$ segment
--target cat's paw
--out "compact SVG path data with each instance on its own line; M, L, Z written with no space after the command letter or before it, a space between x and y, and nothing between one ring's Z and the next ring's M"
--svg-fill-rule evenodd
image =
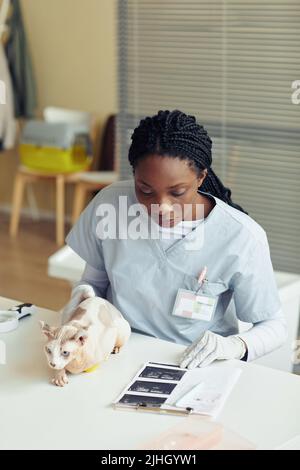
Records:
M62 373L64 374L59 374L54 377L51 382L55 385L60 387L64 387L67 383L68 385L68 378L66 373Z

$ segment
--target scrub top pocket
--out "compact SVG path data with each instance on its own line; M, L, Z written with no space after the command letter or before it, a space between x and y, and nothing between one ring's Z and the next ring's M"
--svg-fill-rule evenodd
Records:
M203 285L199 291L199 293L202 292L205 294L209 294L214 296L218 296L227 291L228 290L228 286L221 280L216 282L212 282L208 281L203 283ZM199 287L198 278L194 276L187 274L184 277L183 289L184 288L190 290L194 292L198 290Z

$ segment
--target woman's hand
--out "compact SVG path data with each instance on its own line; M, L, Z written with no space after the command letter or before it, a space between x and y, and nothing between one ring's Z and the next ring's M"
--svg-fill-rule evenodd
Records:
M96 295L94 290L92 286L87 284L83 284L78 286L77 286L73 289L71 293L71 297L67 305L63 308L62 315L62 324L64 324L68 322L72 314L76 309L80 303L84 300L88 298L95 297Z
M237 336L232 336L224 337L207 330L202 337L190 345L184 352L180 360L180 367L191 369L197 367L204 367L216 360L241 359L246 354L247 350L245 342Z

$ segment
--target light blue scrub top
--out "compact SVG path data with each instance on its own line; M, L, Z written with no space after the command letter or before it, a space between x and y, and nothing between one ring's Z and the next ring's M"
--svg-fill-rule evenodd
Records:
M101 217L95 213L100 204L113 204L118 215L119 196L128 196L128 205L138 203L133 180L116 182L100 191L88 205L66 238L66 243L89 265L100 271L105 270L110 281L107 292L102 294L120 310L133 329L155 337L186 345L198 338L207 330L226 336L238 333L237 319L253 324L279 316L281 305L275 280L266 233L261 226L247 215L230 206L218 198L202 191L200 193L214 199L216 204L207 217L191 232L164 251L160 240L148 239L100 239L95 231ZM217 306L211 322L174 316L172 312L178 288L193 290L198 289L198 275L205 265L207 268L206 292L218 296ZM195 243L195 238L201 236L204 228L204 240L201 248L189 250L188 246Z

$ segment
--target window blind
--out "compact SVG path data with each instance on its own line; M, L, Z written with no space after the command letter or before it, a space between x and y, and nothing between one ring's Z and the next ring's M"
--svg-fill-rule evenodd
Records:
M300 0L119 0L118 6L119 56L119 80L118 153L121 178L127 178L132 175L127 156L131 132L142 117L155 114L160 109L178 109L196 116L199 122L205 126L213 141L213 169L226 185L232 189L232 199L243 207L267 231L274 269L300 273L300 105L292 104L292 82L300 78Z

